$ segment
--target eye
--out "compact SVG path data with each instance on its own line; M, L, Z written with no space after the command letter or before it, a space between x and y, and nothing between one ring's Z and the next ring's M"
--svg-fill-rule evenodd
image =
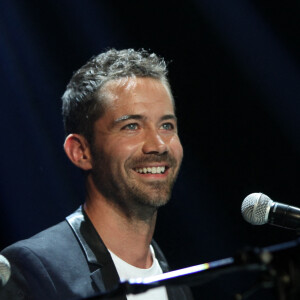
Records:
M167 130L173 130L174 129L174 125L171 123L164 123L161 127L162 129Z
M137 130L138 128L138 124L136 123L132 123L128 124L121 129L130 130Z

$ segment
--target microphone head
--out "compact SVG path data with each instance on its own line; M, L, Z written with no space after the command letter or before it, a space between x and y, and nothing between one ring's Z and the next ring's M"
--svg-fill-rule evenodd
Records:
M11 274L11 270L9 261L2 255L0 255L0 287L5 285L9 279Z
M244 219L248 222L254 225L262 225L267 223L268 221L268 217L270 209L273 203L273 201L267 196L262 193L253 193L249 195L244 199L244 200L241 207L241 211Z

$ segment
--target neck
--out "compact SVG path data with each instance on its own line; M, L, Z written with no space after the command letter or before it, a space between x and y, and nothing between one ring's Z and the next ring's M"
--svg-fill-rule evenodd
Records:
M136 267L143 268L149 268L152 264L152 257L149 248L154 232L157 214L156 210L152 210L152 214L148 213L146 218L140 218L140 214L130 214L130 215L119 206L115 204L110 200L105 199L100 193L90 193L88 188L88 194L84 208L94 226L107 248L119 257L128 263Z

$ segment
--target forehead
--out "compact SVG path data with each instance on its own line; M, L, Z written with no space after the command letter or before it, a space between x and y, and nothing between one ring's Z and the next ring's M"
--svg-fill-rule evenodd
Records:
M117 113L125 110L129 112L151 112L157 110L161 110L162 113L174 113L174 102L170 91L166 84L157 79L149 78L130 77L110 81L103 86L101 90L101 95L104 100L105 113Z

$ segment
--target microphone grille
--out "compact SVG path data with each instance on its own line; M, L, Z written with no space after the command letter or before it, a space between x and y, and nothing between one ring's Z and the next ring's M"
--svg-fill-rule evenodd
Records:
M0 286L4 286L7 282L9 279L11 274L11 270L9 261L2 255L0 255Z
M268 219L269 212L273 202L270 198L262 193L252 193L245 198L242 204L241 209L243 217L246 221L254 225L262 225L267 223Z

